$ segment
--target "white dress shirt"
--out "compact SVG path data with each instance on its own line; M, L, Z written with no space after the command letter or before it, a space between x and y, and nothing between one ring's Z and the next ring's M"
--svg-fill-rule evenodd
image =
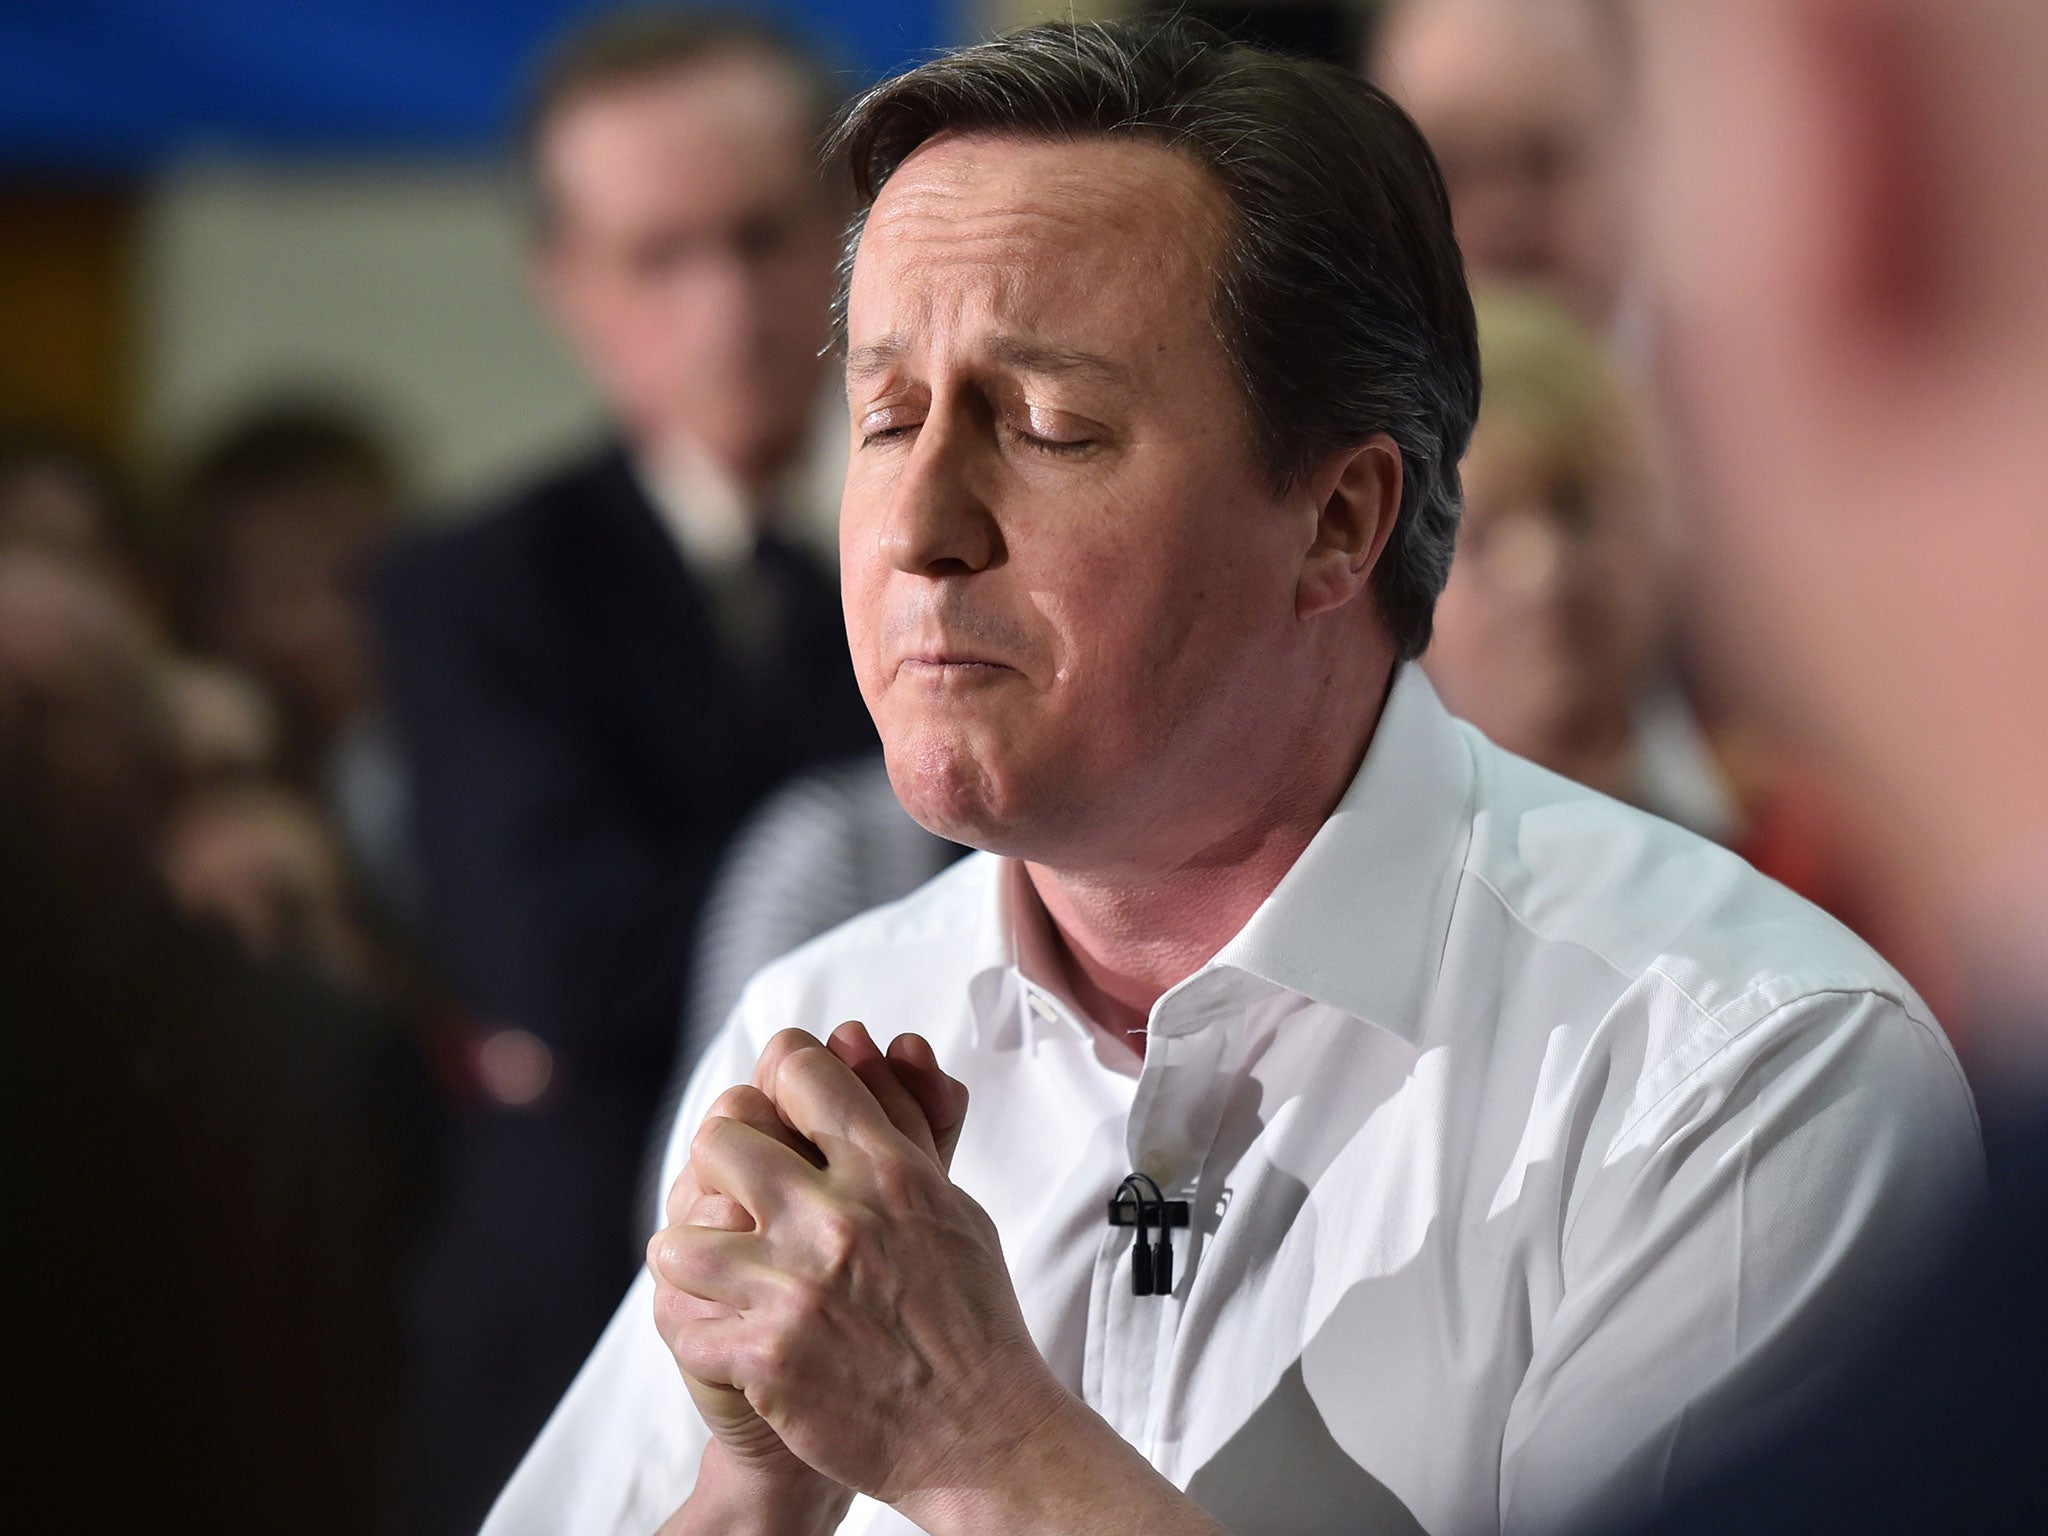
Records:
M996 1220L1025 1315L1051 1369L1168 1476L1238 1533L1553 1532L1642 1504L1771 1421L1814 1383L1900 1276L1936 1245L1982 1176L1974 1111L1952 1053L1918 997L1851 933L1719 848L1513 758L1447 715L1417 668L1404 667L1357 779L1311 846L1238 936L1152 1008L1143 1058L1076 1016L1045 960L1046 921L1017 865L977 854L903 901L855 919L762 972L695 1076L670 1146L669 1178L711 1098L741 1080L776 1029L865 1019L879 1040L917 1029L973 1096L953 1175ZM486 1536L651 1533L688 1494L706 1436L651 1319L651 1285L643 1274L492 1514ZM1134 1168L1194 1205L1170 1297L1132 1294L1129 1229L1107 1226L1107 1200ZM858 1499L841 1530L865 1535L913 1529L890 1508Z

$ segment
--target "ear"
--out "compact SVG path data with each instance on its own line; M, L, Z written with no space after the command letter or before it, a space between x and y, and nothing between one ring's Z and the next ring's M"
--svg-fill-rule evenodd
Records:
M1314 537L1303 558L1296 594L1297 618L1305 619L1341 608L1363 593L1398 519L1404 479L1401 451L1387 434L1377 434L1361 445L1343 450L1321 465L1310 483L1319 504Z

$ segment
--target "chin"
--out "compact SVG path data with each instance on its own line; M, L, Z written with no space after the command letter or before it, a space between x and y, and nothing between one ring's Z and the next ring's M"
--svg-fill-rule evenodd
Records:
M1010 856L1026 856L1024 846L1029 840L1021 807L1009 789L1009 776L956 736L920 733L900 738L885 735L885 760L895 795L911 817L929 831L969 847Z

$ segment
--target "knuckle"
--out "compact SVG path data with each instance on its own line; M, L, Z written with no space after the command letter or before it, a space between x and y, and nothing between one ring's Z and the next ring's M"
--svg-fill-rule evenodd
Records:
M706 1116L693 1135L690 1148L692 1162L708 1161L716 1157L719 1145L730 1134L736 1123L731 1119L714 1111Z
M842 1275L855 1265L867 1245L867 1223L858 1213L842 1208L835 1208L822 1213L818 1220L815 1241L822 1269L828 1275Z
M898 1211L910 1211L922 1208L926 1200L927 1183L923 1170L917 1163L897 1155L886 1155L877 1158L872 1166L871 1175L877 1197L887 1208Z
M707 1115L730 1119L744 1119L754 1107L754 1102L760 1098L758 1091L747 1085L736 1085L726 1089L713 1101Z
M797 1366L793 1341L781 1330L763 1332L742 1348L743 1366L748 1381L768 1386L785 1382L795 1373Z
M827 1061L836 1063L837 1059L826 1046L812 1039L806 1044L787 1053L778 1064L778 1073L810 1074L820 1069Z
M794 1284L786 1289L779 1305L755 1319L741 1348L747 1357L750 1380L766 1383L787 1383L801 1371L803 1355L823 1316L823 1297L812 1288Z
M657 1329L661 1337L672 1344L697 1320L694 1309L689 1305L690 1299L684 1293L665 1283L657 1283L653 1305L653 1311Z
M758 1062L764 1066L771 1066L791 1054L807 1047L817 1047L821 1044L815 1036L802 1029L791 1027L778 1031L769 1041L762 1052Z

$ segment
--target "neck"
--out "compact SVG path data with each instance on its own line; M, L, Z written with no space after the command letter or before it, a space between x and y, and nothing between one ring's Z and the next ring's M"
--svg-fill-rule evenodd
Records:
M1392 678L1388 672L1372 710L1349 732L1314 731L1292 760L1301 769L1279 791L1244 809L1224 834L1145 862L1097 869L1065 869L1027 862L1026 872L1050 920L1055 954L1074 1001L1096 1025L1142 1054L1149 1015L1159 997L1207 963L1241 930L1303 853L1349 788L1376 728Z

